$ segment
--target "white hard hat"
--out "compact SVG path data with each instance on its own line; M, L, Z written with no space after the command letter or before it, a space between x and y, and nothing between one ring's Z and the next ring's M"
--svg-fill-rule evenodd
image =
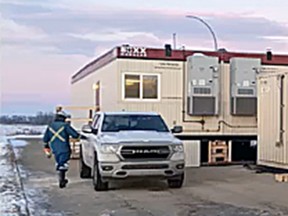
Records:
M57 112L56 111L56 115L62 116L66 118L70 116L65 112L62 110Z

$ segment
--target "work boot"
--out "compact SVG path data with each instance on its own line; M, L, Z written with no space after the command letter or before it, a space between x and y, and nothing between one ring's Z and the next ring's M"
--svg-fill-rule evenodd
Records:
M65 177L65 171L61 170L60 172L59 170L59 188L63 188L67 186L66 185L68 182L67 178L66 180Z
M66 179L62 180L64 181L59 182L59 188L65 188L67 183L68 183L68 180Z

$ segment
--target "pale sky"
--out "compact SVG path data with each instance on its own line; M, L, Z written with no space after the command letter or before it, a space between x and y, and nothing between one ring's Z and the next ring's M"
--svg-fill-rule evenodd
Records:
M184 18L189 14L201 17L211 25L217 35L219 47L230 51L265 52L267 48L271 48L274 53L288 53L288 0L244 0L240 1L222 0L204 0L200 1L192 0L147 0L143 1L131 0L122 1L116 0L103 1L91 0L0 0L1 46L1 60L0 64L1 78L1 114L22 113L33 114L39 111L52 111L56 104L70 104L70 78L82 66L111 48L125 43L153 47L163 47L165 43L172 43L172 33L177 32L177 47L184 45L188 48L197 49L213 50L213 42L211 36L204 25L195 20Z

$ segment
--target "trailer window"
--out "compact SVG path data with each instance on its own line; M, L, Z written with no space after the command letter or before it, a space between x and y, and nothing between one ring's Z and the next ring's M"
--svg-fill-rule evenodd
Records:
M146 99L157 99L158 97L158 77L154 75L143 75L143 98Z
M140 98L140 75L127 75L126 73L125 78L125 98L133 98L137 99Z
M159 93L160 87L160 85L159 74L141 74L125 73L123 77L124 77L123 88L123 99L127 99L146 100L158 100L160 97Z

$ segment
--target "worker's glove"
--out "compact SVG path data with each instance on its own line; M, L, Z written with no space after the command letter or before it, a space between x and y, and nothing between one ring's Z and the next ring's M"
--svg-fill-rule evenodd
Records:
M50 148L47 148L45 146L43 150L47 158L51 158L52 155L51 150Z

